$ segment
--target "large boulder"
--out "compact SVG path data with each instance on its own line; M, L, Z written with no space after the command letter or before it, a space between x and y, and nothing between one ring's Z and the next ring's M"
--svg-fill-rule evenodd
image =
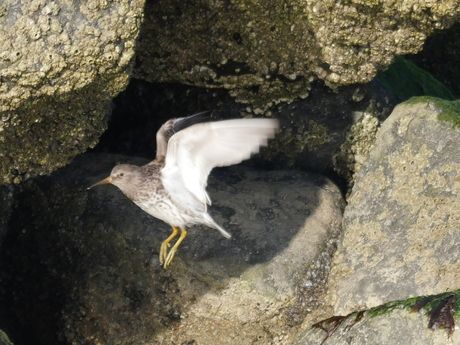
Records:
M439 2L414 0L380 1L331 1L317 0L305 2L278 0L249 1L245 0L202 3L162 0L147 3L145 28L140 38L138 77L157 82L179 82L205 87L232 89L238 100L263 106L267 104L308 96L312 81L319 78L330 84L347 84L368 82L373 79L378 71L386 68L396 55L415 53L421 50L426 38L436 30L448 28L458 20L460 5L454 0Z
M47 1L43 0L5 2L0 5L0 35L2 44L0 62L0 184L21 181L35 175L46 174L68 163L71 158L96 144L100 135L106 128L107 116L111 107L111 99L126 87L130 77L136 41L142 21L144 0L90 1L77 2L70 0Z
M393 300L403 300L414 296L434 294L457 289L460 283L460 254L458 250L460 235L457 230L460 219L460 187L458 171L460 171L460 131L453 127L451 122L439 121L444 118L459 124L459 103L427 97L413 99L398 105L379 131L375 145L359 174L344 215L344 233L334 260L329 282L330 290L328 297L337 315L371 307Z
M460 171L459 146L460 133L457 128L460 123L460 103L429 97L418 97L399 105L384 123L377 135L377 139L369 157L359 172L347 207L344 214L343 231L336 254L333 259L325 301L331 308L327 318L310 319L305 323L306 331L296 340L295 345L326 343L333 345L352 344L393 344L397 343L430 344L460 343L460 335L456 331L459 320L456 312L460 296L458 271L460 260L456 244L460 241L457 226L460 217L458 196L460 192L458 171Z

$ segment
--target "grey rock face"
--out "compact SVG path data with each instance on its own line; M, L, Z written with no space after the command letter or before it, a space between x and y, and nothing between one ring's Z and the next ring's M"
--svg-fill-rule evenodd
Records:
M329 299L337 315L368 308L393 300L454 290L459 286L460 255L458 250L459 234L457 230L460 219L460 179L459 175L460 167L460 132L447 123L438 121L438 115L443 111L442 104L429 98L410 100L398 106L382 126L369 159L361 169L344 216L344 235L335 257L331 274Z
M94 0L78 2L68 0L48 1L25 1L6 1L0 5L0 40L2 44L0 55L0 183L19 182L31 176L48 173L68 163L69 159L95 145L100 135L106 128L106 117L110 107L111 99L124 89L130 76L135 44L143 16L143 0L100 1Z
M264 343L290 339L289 314L281 311L303 304L312 308L320 304L319 295L323 292L341 222L343 199L337 187L324 177L298 172L258 172L239 167L215 170L209 183L213 217L234 236L230 241L211 228L192 227L170 269L164 270L158 263L159 244L171 233L169 226L149 216L137 207L114 186L100 186L87 192L86 187L106 175L117 162L141 164L146 160L133 160L123 156L83 155L76 158L73 164L47 178L35 179L13 188L14 207L7 216L8 234L2 245L0 262L11 278L5 282L10 298L0 302L17 315L24 324L50 343L54 333L67 342L84 341L90 344L145 344L155 342L162 344L195 342L224 344L247 343L257 338ZM57 320L46 320L46 327L37 321L36 315L50 315L57 315ZM299 300L299 290L305 300Z

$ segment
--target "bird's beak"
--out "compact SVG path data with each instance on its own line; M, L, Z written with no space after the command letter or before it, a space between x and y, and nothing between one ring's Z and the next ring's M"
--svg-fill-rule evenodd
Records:
M102 185L104 184L108 184L112 183L112 176L110 176L94 184L87 188L88 190L96 186Z

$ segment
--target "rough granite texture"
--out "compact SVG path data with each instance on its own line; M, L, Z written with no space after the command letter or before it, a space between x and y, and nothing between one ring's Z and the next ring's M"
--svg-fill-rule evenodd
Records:
M0 40L2 44L0 55L0 183L18 182L37 174L46 174L67 163L70 158L96 144L99 136L106 129L106 119L111 99L126 87L130 74L136 41L142 20L144 0L119 0L115 1L95 0L79 2L68 0L49 1L45 0L3 2L0 6Z
M451 103L427 97L413 99L397 106L388 119L383 123L369 157L359 173L344 216L344 235L334 259L330 277L330 291L328 298L338 315L378 305L391 300L404 299L412 296L433 294L456 289L460 283L460 255L457 245L459 241L458 225L460 221L460 159L460 131L453 128L451 123L439 121L438 116L445 109L438 107Z
M308 96L312 79L319 78L332 85L368 82L373 79L377 72L390 64L395 56L417 52L422 49L425 39L435 30L448 28L457 21L460 11L460 4L453 0L440 2L413 0L380 1L376 0L356 0L338 1L332 0L290 1L276 0L250 1L246 0L202 2L186 2L175 0L161 0L147 3L145 26L140 38L139 63L136 75L149 81L186 83L207 87L222 87L232 89L239 101L262 105Z

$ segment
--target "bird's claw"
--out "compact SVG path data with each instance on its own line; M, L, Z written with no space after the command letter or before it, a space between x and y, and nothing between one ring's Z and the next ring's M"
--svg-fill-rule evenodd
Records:
M160 263L165 268L167 268L172 262L174 257L178 250L175 246L168 252L168 247L172 246L168 243L164 243L161 245L159 257Z
M164 268L167 268L172 262L175 255L176 254L181 243L187 235L185 228L181 228L181 234L178 240L174 245L168 253L168 247L171 247L170 242L178 233L178 228L173 227L173 232L162 244L160 248L160 252L159 256L160 264L162 264Z
M168 256L168 249L171 245L169 243L165 243L163 242L160 248L159 260L162 265L163 265L166 260L166 259Z
M160 249L159 258L160 264L164 265L164 267L168 266L163 264L166 262L166 261L169 255L168 250L169 247L171 247L170 241L175 237L176 237L180 230L176 227L172 227L172 232L170 236L164 241L162 243Z
M164 268L167 268L172 262L177 251L177 250L178 249L173 247L169 252L163 264Z

